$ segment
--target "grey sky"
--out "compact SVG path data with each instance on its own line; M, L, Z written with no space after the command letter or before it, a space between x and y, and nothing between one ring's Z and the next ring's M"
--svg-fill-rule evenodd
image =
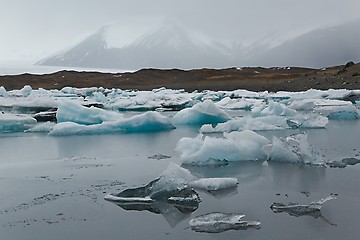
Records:
M75 44L102 26L123 21L128 18L164 17L173 19L183 25L200 31L212 37L247 43L259 40L273 36L273 41L279 41L316 28L328 26L358 18L360 17L360 0L354 0L249 0L176 0L135 0L131 1L111 0L0 0L1 11L0 18L0 60L32 60L36 61L55 52Z

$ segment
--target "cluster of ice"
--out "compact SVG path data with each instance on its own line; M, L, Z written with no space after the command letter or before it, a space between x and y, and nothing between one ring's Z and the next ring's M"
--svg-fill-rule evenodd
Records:
M213 124L203 126L200 132L226 132L248 130L279 130L289 128L322 128L326 126L328 120L360 120L360 115L356 105L360 100L360 90L331 90L324 91L311 89L303 92L251 92L246 90L189 92L161 88L150 91L144 91L96 88L79 88L65 87L59 90L34 89L30 86L25 86L19 90L7 91L4 87L0 87L0 110L5 114L25 114L30 117L34 117L39 121L57 121L59 126L55 125L56 132L64 128L64 134L94 133L107 133L113 130L120 132L133 132L128 129L123 131L125 125L131 126L119 111L146 111L155 110L159 111L172 110L178 111L173 118L167 117L172 124L179 125L194 125ZM8 119L13 118L13 128L8 124L0 127L8 132L15 131L44 131L53 129L49 124L33 128L32 124L27 124L20 128L18 126L22 124L23 119L17 118L8 115ZM247 110L249 116L239 117L230 117L229 112L238 110ZM151 130L143 125L132 131L138 131L142 129ZM154 130L164 129L155 124ZM143 120L143 123L154 123L151 121L147 122ZM144 117L148 115L138 115ZM73 130L78 127L78 131Z
M184 165L197 165L201 166L208 165L220 165L227 162L246 161L256 161L283 162L298 163L316 165L324 165L324 160L320 153L311 147L307 140L307 134L298 134L282 138L273 137L272 141L250 130L236 131L229 133L224 133L222 137L203 136L199 135L194 138L189 138L185 137L179 140L176 150L180 152L180 157Z

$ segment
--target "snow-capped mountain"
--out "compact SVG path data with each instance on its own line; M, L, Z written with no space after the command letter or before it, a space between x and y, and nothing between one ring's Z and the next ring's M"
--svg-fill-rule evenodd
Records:
M178 68L225 67L231 62L230 60L234 51L232 47L204 36L197 33L188 31L173 22L167 22L156 29L152 28L139 37L128 43L124 40L122 44L117 44L113 37L116 33L121 42L121 34L112 32L117 30L112 26L104 27L77 45L70 49L61 53L49 57L39 62L40 65L49 65L81 67L113 68L124 69L155 68ZM126 33L123 34L124 39L127 38Z
M168 21L149 25L134 22L124 28L124 24L120 28L115 25L105 26L75 46L38 62L41 65L123 69L135 70L143 68L173 68L188 69L209 67L214 68L220 68L238 66L291 66L322 67L341 64L351 61L360 61L360 20L359 20L330 27L316 30L285 40L277 45L269 45L270 38L256 41L245 47L241 44L241 39L236 39L228 42L220 41L180 26L172 21Z

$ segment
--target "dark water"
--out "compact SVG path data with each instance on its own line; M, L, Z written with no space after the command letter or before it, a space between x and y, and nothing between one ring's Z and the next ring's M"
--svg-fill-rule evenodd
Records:
M144 185L157 177L171 162L180 163L178 153L174 150L177 142L182 136L192 137L197 135L197 129L184 127L167 132L139 134L128 134L58 137L36 134L9 134L0 136L0 239L54 239L248 239L356 239L360 234L358 227L360 188L360 169L358 165L341 169L281 164L255 163L247 163L207 169L194 167L190 169L193 175L207 177L237 177L239 181L237 190L215 195L209 193L199 192L202 200L198 209L191 214L182 213L166 207L161 215L143 211L127 211L113 204L102 200L106 193L119 192L127 188ZM324 155L326 159L332 161L350 157L360 157L360 124L356 121L338 122L329 122L328 129L308 130L309 142ZM244 213L248 220L261 220L261 229L233 230L215 234L194 232L189 227L188 221L193 217L211 212ZM338 194L337 199L325 203L322 209L322 217L316 218L309 216L294 217L286 213L273 213L269 206L274 202L295 202L308 203L328 196L332 193ZM262 132L266 137L286 135L292 131ZM172 158L159 160L147 158L156 154L164 154Z

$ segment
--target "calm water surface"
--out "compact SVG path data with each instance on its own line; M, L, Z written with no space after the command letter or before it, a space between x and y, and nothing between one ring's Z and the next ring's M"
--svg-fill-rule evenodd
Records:
M36 134L4 134L0 136L0 235L3 240L24 239L50 239L55 240L74 239L257 239L356 239L360 234L358 226L360 190L360 166L351 166L341 169L281 164L255 163L247 163L215 168L189 168L194 175L205 177L237 177L239 181L238 190L215 195L200 192L202 200L198 209L191 214L182 213L171 208L164 207L162 214L156 214L146 211L127 211L113 204L103 200L104 195L111 192L119 192L129 187L141 186L156 178L171 162L180 163L179 154L174 150L177 142L182 136L195 137L199 129L183 127L168 132L137 134L128 134L58 137ZM329 160L339 160L349 157L360 157L360 125L358 121L336 122L329 122L327 129L309 130L309 142ZM247 220L258 220L262 223L260 229L236 230L215 234L193 232L189 227L188 222L193 217L214 211L232 213L244 213ZM269 206L274 202L295 202L308 203L328 196L332 193L338 194L338 198L325 203L322 209L322 219L309 216L294 217L284 213L273 213ZM291 131L260 132L270 139L272 135L282 136L292 133ZM168 159L159 160L147 158L155 154L172 156Z

